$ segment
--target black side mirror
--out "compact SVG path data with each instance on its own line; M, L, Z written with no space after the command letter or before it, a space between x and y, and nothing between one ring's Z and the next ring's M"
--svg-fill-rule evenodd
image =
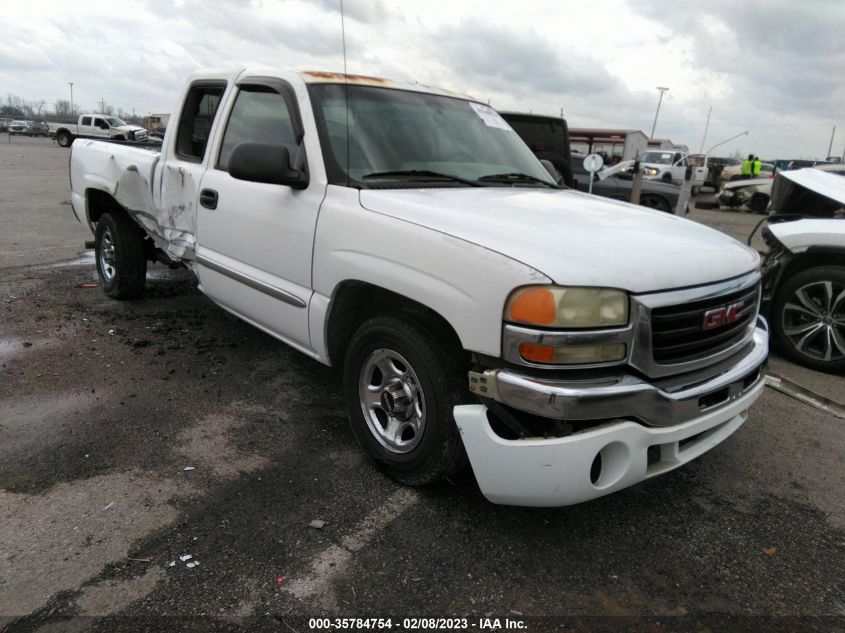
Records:
M287 145L244 142L236 145L233 149L228 162L228 169L231 176L241 180L274 184L285 185L295 189L304 189L308 186L309 178L306 171L296 169L291 165L290 154Z

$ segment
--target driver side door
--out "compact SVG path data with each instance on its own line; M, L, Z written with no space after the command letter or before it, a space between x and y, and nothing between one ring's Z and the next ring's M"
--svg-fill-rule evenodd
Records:
M197 253L198 273L204 292L217 302L246 320L304 351L309 352L308 306L312 295L311 284L312 250L317 217L325 189L312 180L306 188L297 190L285 185L239 180L229 175L228 162L234 147L243 141L287 145L291 157L300 157L300 167L307 169L303 142L297 143L295 129L303 129L293 88L279 79L263 77L245 77L238 81L236 93L221 121L223 132L216 135L216 150L201 180L197 218Z

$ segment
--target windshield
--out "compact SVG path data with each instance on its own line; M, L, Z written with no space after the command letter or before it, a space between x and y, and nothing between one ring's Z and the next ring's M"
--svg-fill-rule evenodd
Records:
M116 117L105 117L107 121L111 127L116 127L128 125L124 121Z
M419 186L436 179L438 187L448 182L453 186L471 186L480 178L507 174L526 176L518 183L556 186L550 175L510 126L489 106L461 99L394 89L336 84L311 84L309 88L317 121L330 183L360 187L395 187L398 181L407 180ZM506 183L488 179L477 183L492 186ZM347 149L347 119L349 144Z
M669 152L646 152L640 162L648 163L652 163L669 165L673 164L673 153Z

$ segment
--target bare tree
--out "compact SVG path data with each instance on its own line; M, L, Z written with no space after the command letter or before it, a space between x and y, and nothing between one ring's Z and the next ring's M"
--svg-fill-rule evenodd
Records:
M72 116L73 114L71 111L71 105L70 101L60 99L56 101L54 106L55 110L55 114L57 118L67 118Z

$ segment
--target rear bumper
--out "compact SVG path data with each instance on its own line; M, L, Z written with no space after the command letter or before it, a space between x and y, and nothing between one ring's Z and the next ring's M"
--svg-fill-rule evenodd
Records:
M612 385L580 387L550 383L527 383L519 385L519 398L510 397L499 376L486 384L493 389L484 395L503 402L521 402L522 410L565 419L612 419L606 423L560 438L503 439L493 431L487 416L487 407L480 404L454 407L454 416L475 475L483 494L493 503L528 506L565 506L597 498L674 469L696 458L725 440L746 421L749 408L765 388L764 373L768 347L768 334L764 321L760 319L751 351L732 367L715 378L678 391L666 391L650 383L625 381ZM649 425L633 420L648 420Z

